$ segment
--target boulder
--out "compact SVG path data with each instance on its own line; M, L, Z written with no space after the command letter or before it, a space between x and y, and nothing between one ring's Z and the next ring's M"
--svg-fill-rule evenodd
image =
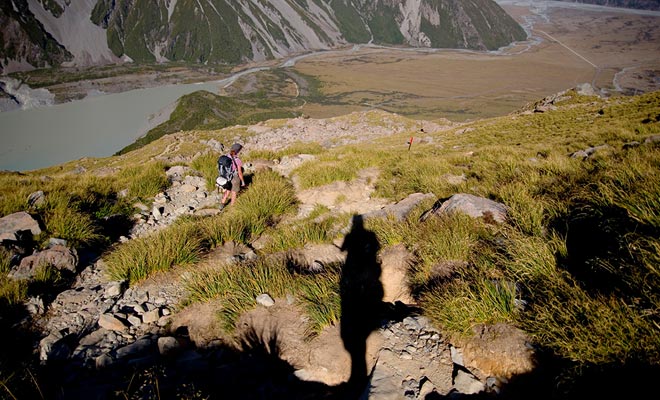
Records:
M485 198L463 193L452 195L449 199L443 200L438 200L431 209L422 214L420 221L424 221L429 217L433 215L437 215L457 213L461 213L474 218L483 218L490 223L505 223L507 216L507 207L503 204Z
M423 194L425 193L412 193L404 199L392 205L389 205L381 209L363 214L364 219L377 217L384 218L391 214L397 221L403 221L419 203L425 200L434 198L436 196L431 193Z
M493 325L478 325L473 328L474 335L468 339L457 339L455 343L460 349L465 367L472 369L475 368L485 376L493 376L506 379L531 372L535 366L535 355L529 339L523 331L509 324L500 323Z
M54 245L54 246L22 259L19 266L15 267L10 273L9 276L15 279L29 279L33 277L39 267L44 266L51 266L60 270L64 270L75 274L78 263L78 256L75 249L71 249L61 245Z
M28 196L28 205L31 207L38 207L44 204L46 200L44 192L40 190L32 193Z
M0 218L0 241L9 240L14 241L18 240L17 233L21 231L28 231L33 235L37 235L41 233L41 230L37 221L31 216L27 212L21 211Z

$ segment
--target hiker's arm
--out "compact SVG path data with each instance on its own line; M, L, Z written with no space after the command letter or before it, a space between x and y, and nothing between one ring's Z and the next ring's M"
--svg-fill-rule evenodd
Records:
M243 171L242 167L239 167L238 170L238 175L240 179L241 185L241 186L245 186L244 178L243 175Z

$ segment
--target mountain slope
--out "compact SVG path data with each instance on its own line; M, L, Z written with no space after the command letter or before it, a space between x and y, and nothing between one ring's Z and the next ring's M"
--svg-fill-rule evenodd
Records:
M0 1L0 40L2 44L0 51L1 69L23 69L31 67L45 67L60 64L73 58L72 54L50 34L46 30L43 25L32 12L27 0ZM61 13L61 8L54 8L51 12L55 15Z
M86 0L76 3L60 0L41 2L34 0L13 0L3 7L7 16L0 21L2 30L29 15L36 27L31 30L54 39L53 44L72 52L75 65L101 64L128 59L138 62L184 61L199 63L238 63L276 58L303 51L328 49L348 44L373 42L379 44L493 50L526 37L524 30L492 0L369 0L357 3L346 0L327 1L317 0L276 0L255 2L250 0L157 0L148 2L133 0ZM5 73L20 68L12 64L15 55L5 51L2 68ZM50 51L42 46L39 56L51 58ZM19 42L33 43L37 40L25 35ZM101 32L106 34L105 41L99 39ZM56 58L48 64L60 64ZM34 67L44 66L32 62L28 61Z

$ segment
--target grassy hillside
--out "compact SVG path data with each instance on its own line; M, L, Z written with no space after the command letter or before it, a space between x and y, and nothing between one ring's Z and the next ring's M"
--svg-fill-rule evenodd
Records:
M115 154L123 154L141 147L165 135L180 131L197 130L213 130L235 125L245 125L278 118L293 118L301 115L300 108L304 100L298 97L299 90L297 84L282 69L259 73L260 78L244 93L230 93L226 95L219 95L206 91L198 91L181 97L178 101L175 109L167 121L150 130L147 134Z
M574 398L608 388L603 379L653 376L660 368L660 267L660 92L607 99L582 96L570 91L545 112L534 112L534 107L506 116L475 121L447 131L420 134L418 122L394 115L390 118L410 127L409 131L358 144L328 148L315 144L296 144L283 151L257 152L246 146L244 160L277 159L289 154L314 153L317 157L292 171L299 187L312 188L339 180L353 180L357 171L370 166L379 170L376 194L396 202L415 192L432 193L440 200L457 193L468 193L502 202L508 209L508 222L497 225L456 215L419 222L419 216L434 203L423 203L405 220L366 220L365 229L375 232L381 249L403 244L416 258L408 273L409 286L424 314L445 334L457 338L471 335L476 324L510 323L526 330L539 354L539 371L543 373L532 390L554 398ZM112 279L126 279L132 286L158 271L185 268L203 259L212 249L230 241L249 244L260 238L268 243L260 252L260 261L249 267L192 272L187 281L191 303L220 299L224 305L218 315L229 333L238 317L252 306L253 296L266 292L281 296L289 293L303 298L312 333L337 323L341 313L338 290L339 270L330 269L313 280L289 272L280 252L311 242L328 243L341 237L351 215L333 214L320 207L306 219L294 221L297 205L292 179L272 172L253 172L251 186L241 194L235 207L215 216L188 218L158 234L116 245L103 217L117 213L129 217L135 200L147 201L167 184L164 172L168 166L152 159L170 148L171 137L165 136L129 153L104 159L87 159L28 173L0 174L0 215L26 210L42 219L46 231L34 240L41 244L50 237L62 237L77 246L102 249ZM254 134L239 126L222 129L181 133L186 143L177 150L184 155L201 154L187 164L212 181L216 154L210 154L200 140L213 138L221 142L248 141ZM11 264L8 251L3 250L0 298L2 331L14 332L12 316L39 285L6 278ZM17 393L35 393L34 383L21 380L29 364L17 345L12 356L1 359L2 385ZM42 189L49 201L38 207L28 208L27 195ZM368 115L343 117L348 126L358 123L384 124ZM419 138L409 151L405 141L413 135ZM570 157L580 150L588 150L583 157ZM459 183L446 176L465 177ZM44 273L43 282L56 279ZM150 248L150 258L141 256Z

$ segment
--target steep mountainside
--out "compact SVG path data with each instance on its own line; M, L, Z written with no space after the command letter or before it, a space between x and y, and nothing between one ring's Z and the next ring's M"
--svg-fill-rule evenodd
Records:
M32 12L27 0L0 1L0 41L2 45L0 49L0 70L7 69L24 69L28 67L44 67L59 64L72 58L71 54L47 32L42 24ZM53 15L62 15L62 7L52 5L49 9ZM53 2L44 2L50 6Z
M636 9L655 10L660 10L660 1L656 0L558 0L561 1L567 1L581 3L598 5L616 7L632 8Z
M4 5L0 28L4 31L30 16L33 25L21 28L24 46L35 46L40 57L52 57L50 48L54 46L71 51L75 65L89 65L117 62L122 58L140 62L184 61L199 63L237 63L275 58L306 50L321 50L348 44L373 42L378 44L492 50L526 38L524 30L492 0L368 0L357 3L346 0L276 0L266 1L238 0L156 0L147 2L134 0L84 0L74 3L63 0L11 0ZM18 61L41 67L25 54L7 51L7 35L3 34L4 49L2 67L5 73L18 68ZM30 37L26 32L34 32L52 39L53 45L46 47L47 42ZM105 42L99 43L98 32L106 33ZM84 38L82 45L71 38ZM72 16L81 23L72 24ZM49 64L59 64L54 58Z

